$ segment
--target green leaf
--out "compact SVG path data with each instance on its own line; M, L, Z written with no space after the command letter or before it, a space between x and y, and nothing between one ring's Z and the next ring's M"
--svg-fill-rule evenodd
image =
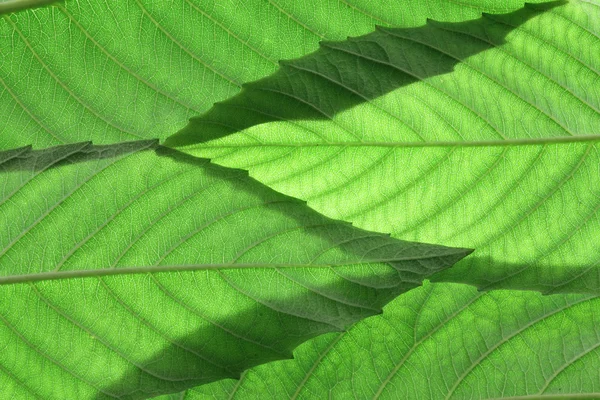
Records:
M582 295L543 296L536 293L511 291L477 292L474 288L457 284L427 284L422 287L403 295L387 306L381 316L362 321L347 332L322 336L299 347L294 353L295 360L270 363L247 371L240 381L227 380L196 388L177 398L188 400L212 398L254 398L303 399L337 398L392 399L492 399L496 398L541 399L597 399L600 392L600 384L596 373L600 367L597 311L600 306L600 298Z
M462 61L505 43L505 37L532 18L563 3L553 2L530 9L526 8L501 17L506 25L500 28L489 22L489 17L467 22L441 24L429 20L426 26L408 29L378 27L377 31L361 37L350 38L342 42L321 42L321 48L316 52L296 60L280 62L281 68L274 74L261 80L243 85L241 93L228 100L216 104L211 110L199 117L192 118L188 126L166 141L165 145L182 146L211 141L254 126L276 121L331 120L340 126L336 129L315 129L302 125L303 130L285 138L275 133L274 129L284 130L289 124L272 127L261 127L258 138L247 138L211 143L211 146L256 146L258 141L281 147L318 145L358 146L384 143L389 147L396 141L405 141L409 138L420 141L427 141L423 134L403 121L396 107L405 105L397 97L406 96L404 87L449 73ZM397 117L396 125L374 132L366 127L346 128L338 116L362 103L375 103L370 108L362 107L359 112L347 113L359 117L367 123L377 122L383 117ZM375 100L394 91L394 102L382 108ZM445 102L432 104L432 99L422 96L432 109L446 115ZM422 128L427 136L438 133ZM415 109L408 109L407 116L417 113ZM467 112L459 109L457 119ZM452 85L462 85L459 80Z
M211 158L221 165L249 169L252 176L282 192L308 200L310 206L330 217L351 221L362 228L391 232L399 238L476 247L478 253L433 279L440 281L465 282L483 289L504 288L538 290L544 292L600 292L600 252L599 231L600 184L598 180L600 116L600 38L600 9L596 3L576 1L530 6L507 15L484 15L481 19L462 23L429 23L426 27L406 29L382 28L372 34L343 42L327 43L315 54L288 62L274 75L247 86L241 94L216 106L166 142L185 146L185 152Z
M69 0L52 6L0 16L0 115L4 116L0 129L0 148L5 150L31 144L38 148L93 139L95 143L111 143L142 138L164 138L183 127L189 118L207 110L216 102L236 94L243 83L264 77L277 70L277 60L302 56L316 49L321 39L340 40L349 35L361 35L372 31L375 23L388 26L415 26L423 24L427 16L445 20L461 20L477 17L480 10L499 12L519 8L524 2L517 0L492 1L466 0L459 4L442 0L387 2L360 1L351 3L330 0L317 3L293 0L263 2L255 0L233 0L207 1L189 0L106 2L83 0ZM13 0L11 4L28 6L29 1Z
M428 238L456 245L464 241L475 245L477 252L437 278L472 282L486 288L504 287L598 293L598 145L598 87L600 22L597 2L572 2L531 19L506 36L503 17L486 16L486 38L495 39L494 28L506 42L456 64L454 72L398 88L395 92L336 115L333 120L320 123L298 121L263 124L227 138L205 143L192 152L215 157L218 163L249 168L253 176L279 189L307 199L312 207L363 226L392 231L401 238ZM387 306L383 315L359 323L346 333L319 337L296 350L295 360L269 364L249 370L240 381L223 381L187 392L179 398L249 398L260 396L275 398L480 398L598 398L600 391L599 370L598 298L590 295L541 295L537 293L509 291L478 292L473 288L451 284L432 284L402 296ZM296 146L268 145L291 138L305 140ZM350 133L374 145L351 144ZM333 152L336 138L347 140ZM291 169L303 159L302 169ZM315 132L326 136L324 141L317 138ZM305 146L311 139L316 146Z
M342 330L361 318L380 313L381 307L395 296L420 284L423 277L448 266L469 253L465 250L398 241L386 235L359 230L346 223L329 220L306 207L305 203L280 194L250 179L244 171L228 170L156 145L154 140L95 147L87 142L34 151L26 148L0 153L0 223L4 228L0 234L0 336L3 352L0 368L3 395L12 398L143 398L153 394L167 393L223 378L236 377L246 368L271 360L291 357L291 350L300 343L321 333Z

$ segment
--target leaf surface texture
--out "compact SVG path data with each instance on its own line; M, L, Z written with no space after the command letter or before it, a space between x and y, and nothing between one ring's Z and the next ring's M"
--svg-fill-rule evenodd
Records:
M5 150L32 144L38 148L90 140L97 144L108 144L127 140L165 138L185 125L189 118L209 109L215 103L238 93L242 84L267 76L278 68L278 60L299 57L317 49L320 39L343 39L350 35L361 35L372 31L375 23L388 26L417 26L423 24L427 16L445 20L461 20L477 17L480 7L489 12L501 12L521 7L522 1L513 0L480 2L475 0L458 3L436 0L414 2L360 1L346 2L327 0L316 3L292 0L257 1L253 0L171 0L167 1L137 0L126 2L100 2L84 0L67 0L47 7L0 15L0 113L4 116L0 131L0 148ZM25 5L29 1L12 0Z
M237 95L244 84L277 72L278 60L300 57L318 49L320 40L337 41L370 33L375 25L413 30L405 54L416 55L410 71L424 71L417 61L434 60L447 68L364 93L367 84L334 89L352 98L352 104L329 115L294 118L259 124L224 140L203 144L202 153L225 165L249 168L252 175L284 192L309 200L310 205L327 215L345 219L362 227L418 240L483 248L439 280L466 281L488 289L500 287L597 293L595 255L597 144L598 3L573 1L547 11L528 6L516 27L502 16L485 16L487 29L456 33L446 25L424 20L465 21L479 17L481 11L498 13L514 11L523 2L469 1L456 2L302 1L194 1L99 3L73 0L54 6L2 16L0 23L0 150L33 144L36 149L68 142L81 147L76 153L87 161L75 163L68 180L80 184L91 173L83 139L101 143L168 136L190 117L211 110L213 103ZM372 317L338 338L337 333L311 342L296 352L297 360L251 370L241 382L225 381L195 393L217 397L269 394L285 397L318 398L323 390L340 395L394 397L400 394L436 398L441 394L460 398L598 392L597 365L597 333L591 316L598 305L587 294L544 297L536 293L504 291L482 294L462 285L436 284L413 291L387 306L388 316ZM74 389L79 397L113 391L141 397L190 385L207 370L181 371L181 360L197 359L167 339L191 348L214 351L224 334L202 321L211 311L223 317L223 306L210 308L201 300L219 291L190 295L209 281L209 271L195 272L119 275L2 286L11 324L9 349L52 366L54 375L32 369L15 375L14 363L2 369L6 392L25 398L51 396L38 390L49 387L58 398ZM56 345L56 338L105 354L116 341L132 351L133 368L110 369L128 364L118 354L104 364ZM191 315L177 320L154 311L165 296L177 317L184 315L168 296L155 290L157 276L192 302ZM5 261L20 274L51 269L44 256L30 253L22 241ZM158 171L168 159L148 151L136 152L120 161L137 160L119 171L129 179L152 163ZM64 224L63 235L43 236L63 251L61 260L99 225L79 229L79 236L68 237L73 225ZM76 260L111 259L86 241L62 266L77 272ZM81 298L106 311L107 317L76 320L90 332L86 333L61 316L84 313ZM43 198L26 197L39 209L10 222L12 242L22 227L48 210ZM14 171L15 159L27 158L29 148L1 152L0 163L11 166L14 179L25 181L32 175ZM434 45L470 44L461 48L443 47L447 54L413 39L454 38ZM101 384L96 388L71 377L81 367ZM23 317L24 307L44 313L37 326ZM162 374L161 365L185 381L157 378L146 372ZM149 251L130 252L130 260L156 259ZM248 349L247 357L235 366L241 369L252 365L255 353ZM500 225L512 222L524 208L523 221L515 227ZM92 235L91 242L100 245L112 235ZM505 201L518 198L525 206L515 209ZM128 220L144 223L149 211ZM55 167L39 175L59 177ZM37 233L55 224L44 219ZM41 262L28 265L15 264L16 259ZM41 342L25 350L31 336ZM317 323L306 337L323 331ZM103 201L82 195L91 205ZM27 379L43 383L27 388ZM199 337L217 339L199 344ZM535 231L534 242L524 240ZM417 178L427 183L417 189ZM464 205L476 206L471 214ZM465 22L458 29L476 25Z
M194 389L179 397L188 400L215 398L243 399L264 396L272 398L300 399L343 398L394 399L400 398L447 399L590 399L597 398L600 388L596 372L599 367L597 325L598 298L587 295L565 295L543 296L537 293L513 291L478 292L465 284L426 284L400 297L386 307L382 315L359 323L346 333L324 335L303 345L296 350L294 360L271 363L246 371L241 381L225 380Z

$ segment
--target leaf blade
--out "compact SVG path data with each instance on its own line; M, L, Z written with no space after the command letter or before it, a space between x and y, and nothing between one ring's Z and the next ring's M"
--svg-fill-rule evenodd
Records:
M371 31L375 23L391 26L417 26L425 23L425 16L458 21L478 16L480 6L472 8L440 1L416 3L351 5L326 2L313 6L311 15L302 5L292 1L281 1L265 6L252 0L211 3L175 0L159 3L140 0L126 4L109 4L80 0L72 0L53 6L6 15L0 21L0 50L3 56L0 62L0 111L9 117L2 126L0 148L5 150L33 143L38 148L93 139L99 145L143 138L164 138L184 125L189 118L210 108L214 102L223 100L237 93L240 85L268 75L277 69L277 60L298 57L313 51L321 39L340 40L349 35L360 35ZM523 1L509 0L500 5L493 2L483 5L486 11L506 11L520 7ZM95 132L93 138L86 132ZM134 107L130 99L136 99Z

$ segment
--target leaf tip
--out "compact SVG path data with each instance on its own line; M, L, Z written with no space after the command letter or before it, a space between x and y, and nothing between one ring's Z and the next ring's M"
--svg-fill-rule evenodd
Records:
M431 18L426 18L426 25L432 27L439 27L441 24L441 22Z
M140 150L147 149L152 149L156 148L160 146L160 139L156 138L154 139L150 139L144 142L140 143Z
M544 291L540 291L540 293L544 296L549 296L557 294L558 292L556 288L552 288Z

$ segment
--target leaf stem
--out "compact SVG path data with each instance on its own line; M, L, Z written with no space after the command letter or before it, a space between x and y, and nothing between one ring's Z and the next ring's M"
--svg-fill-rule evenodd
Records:
M22 10L27 9L35 8L48 5L60 2L57 0L10 0L5 2L0 2L0 15Z

